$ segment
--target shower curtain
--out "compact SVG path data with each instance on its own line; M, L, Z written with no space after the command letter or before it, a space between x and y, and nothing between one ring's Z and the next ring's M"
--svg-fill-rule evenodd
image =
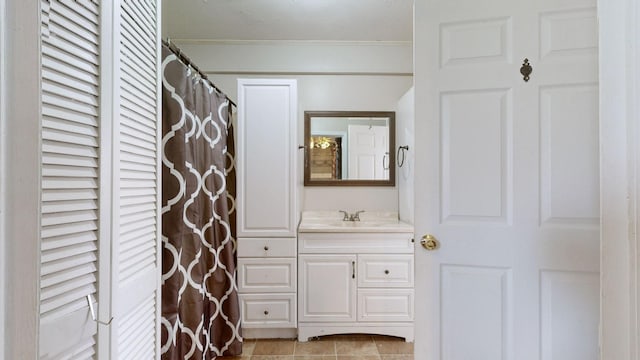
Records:
M165 44L163 48L162 77L163 86L162 189L162 238L163 242L162 309L162 360L189 359L213 359L221 355L237 355L241 353L242 342L236 280L235 227L234 201L235 181L230 103L225 95L219 93L205 80L178 59Z

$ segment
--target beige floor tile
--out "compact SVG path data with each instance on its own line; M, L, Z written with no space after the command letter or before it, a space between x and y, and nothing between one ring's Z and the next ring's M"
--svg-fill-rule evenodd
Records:
M313 341L298 343L296 343L294 355L336 355L335 345L335 341L329 340L324 341Z
M379 355L375 344L372 339L369 340L363 339L361 340L336 340L336 350L338 355Z
M379 354L413 354L414 350L413 343L404 342L403 340L396 340L392 341L386 340L380 340L376 339L375 342Z
M293 355L254 355L250 357L250 360L294 360L294 359Z
M243 343L242 352L242 356L248 356L252 355L256 344L256 340L252 339L244 339Z
M338 355L336 360L380 360L380 356L378 355Z
M381 360L414 360L414 356L409 354L400 355L396 354L388 355L390 354L383 354L379 356L381 356Z
M257 355L293 355L294 352L295 342L294 340L270 340L265 340L259 339L256 343L252 353L252 359Z
M336 355L304 355L298 356L297 354L295 357L294 355L294 360L336 360Z

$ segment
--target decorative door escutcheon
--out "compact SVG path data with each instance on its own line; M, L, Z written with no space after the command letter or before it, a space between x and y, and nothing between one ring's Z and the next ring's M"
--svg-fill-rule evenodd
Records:
M532 73L532 68L530 64L529 65L529 60L526 58L525 57L522 67L520 68L520 72L523 76L524 81L527 82L528 82L530 78L530 74Z

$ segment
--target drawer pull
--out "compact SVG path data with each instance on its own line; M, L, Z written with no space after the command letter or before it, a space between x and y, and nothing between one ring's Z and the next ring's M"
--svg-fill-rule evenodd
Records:
M387 268L384 272L385 274L389 274L390 272Z
M264 248L265 251L268 251L269 249L269 247L265 245Z
M264 313L264 315L269 315L269 311L267 310L265 310Z
M352 279L355 279L355 261L352 261Z

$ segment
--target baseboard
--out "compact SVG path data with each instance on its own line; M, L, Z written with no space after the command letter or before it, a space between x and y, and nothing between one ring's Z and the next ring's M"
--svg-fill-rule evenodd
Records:
M297 338L297 328L286 328L282 329L278 328L268 328L264 329L250 328L243 328L242 330L244 339L293 339Z

